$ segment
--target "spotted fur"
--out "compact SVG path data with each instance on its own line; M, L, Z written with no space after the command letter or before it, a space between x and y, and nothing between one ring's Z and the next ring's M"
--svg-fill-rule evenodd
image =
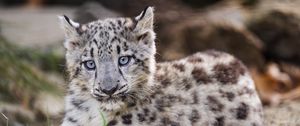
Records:
M138 16L134 18L115 18L95 21L87 24L79 24L64 16L60 17L62 27L65 32L66 40L64 44L66 51L67 70L70 74L70 80L68 88L68 92L65 99L65 115L62 126L100 126L104 123L103 116L109 126L124 126L122 125L145 126L236 126L240 125L245 126L262 126L262 106L257 94L252 80L244 65L232 56L223 52L212 51L200 52L183 59L175 61L156 64L154 55L156 51L154 40L155 36L153 29L153 7L148 7ZM124 57L121 62L125 64L120 64L120 57Z

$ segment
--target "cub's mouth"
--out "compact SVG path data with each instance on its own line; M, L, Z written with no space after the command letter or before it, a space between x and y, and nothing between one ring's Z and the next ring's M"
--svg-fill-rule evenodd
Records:
M123 100L124 101L128 95L129 93L129 87L125 85L124 85L120 87L117 86L113 91L108 92L107 93L105 89L101 89L101 87L99 88L95 88L91 90L91 95L100 102L110 102Z
M128 96L129 98L130 92L129 94L128 90L124 90L124 91L117 93L118 94L108 95L102 94L92 93L92 96L100 102L116 102L125 101Z

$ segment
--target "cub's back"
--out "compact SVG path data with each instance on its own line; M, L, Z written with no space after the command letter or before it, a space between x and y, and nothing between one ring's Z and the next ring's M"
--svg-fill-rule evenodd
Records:
M157 64L157 70L155 76L155 80L156 88L155 93L150 97L154 98L153 107L159 111L163 117L160 118L168 118L170 121L179 122L184 125L213 125L217 126L226 125L244 125L255 126L262 125L262 106L259 98L256 92L254 84L245 66L231 55L224 53L211 50L204 52L195 54L183 59L171 62L166 62Z

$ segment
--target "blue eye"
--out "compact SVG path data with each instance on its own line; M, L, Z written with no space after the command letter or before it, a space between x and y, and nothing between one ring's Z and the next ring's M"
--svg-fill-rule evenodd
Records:
M121 57L120 57L118 62L120 66L122 66L126 65L130 62L131 58L130 56L123 56Z
M88 70L93 70L97 67L96 66L93 60L87 60L89 61L84 61L83 63L85 68Z

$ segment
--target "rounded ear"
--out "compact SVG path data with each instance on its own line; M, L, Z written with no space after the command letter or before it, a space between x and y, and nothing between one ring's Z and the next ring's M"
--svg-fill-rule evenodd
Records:
M80 26L80 24L73 21L69 18L67 16L63 15L64 16L58 16L58 17L60 21L61 28L64 30L65 36L67 38L74 37L74 35L78 34L76 28L77 30Z
M154 15L153 11L154 11L153 7L148 7L143 11L138 16L134 18L135 28L134 26L133 32L135 33L138 44L142 46L143 48L147 49L154 54L155 54L156 50L155 45L155 33L153 29Z
M154 8L152 7L146 7L143 12L140 13L140 16L139 14L136 18L135 16L136 25L135 29L140 31L149 30L153 30L153 26L154 14Z
M58 17L60 21L61 28L63 29L65 36L65 41L64 45L67 50L72 50L77 48L81 45L80 36L82 30L79 29L81 29L81 25L79 23L75 22L66 16L64 15L62 16L58 16Z

